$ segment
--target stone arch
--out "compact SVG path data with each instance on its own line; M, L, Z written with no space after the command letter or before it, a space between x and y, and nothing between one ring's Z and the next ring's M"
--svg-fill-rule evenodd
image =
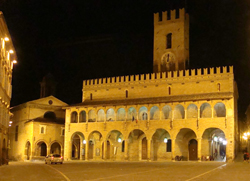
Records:
M213 158L214 160L219 161L226 161L226 152L227 140L224 131L216 127L211 127L205 129L202 135L201 144L201 152L202 158L209 156Z
M187 108L187 118L197 118L198 116L198 109L196 105L194 104L190 104Z
M113 108L109 108L107 111L106 116L107 119L105 120L110 121L115 121L115 112Z
M212 116L212 112L211 105L208 103L203 103L200 108L200 117L203 118L211 118Z
M31 152L31 146L30 141L27 141L25 145L25 154L23 155L25 155L27 160L30 160Z
M44 118L52 119L56 119L56 114L55 113L51 111L48 111L44 113Z
M189 160L190 154L195 155L195 154L197 155L198 151L197 148L193 150L194 152L195 153L190 153L189 147L190 143L191 140L194 139L196 140L197 138L197 134L192 129L188 128L182 128L178 133L175 140L175 148L174 153L175 151L175 156L183 156L184 161L185 160ZM196 160L198 159L197 156L195 157L197 158L193 158L190 160Z
M159 120L160 118L160 111L158 107L157 106L153 106L152 108L151 106L150 113L150 120Z
M56 141L54 141L50 146L50 153L53 154L58 154L62 155L61 151L62 147L60 143Z
M106 146L105 150L104 148L104 142L102 145L102 153L103 158L116 160L121 158L125 156L125 154L122 148L122 142L125 140L123 134L118 130L113 130L109 132L106 137L106 140L103 141L107 141ZM106 153L104 153L104 149L105 151L106 149ZM109 142L111 144L108 144L108 140Z
M77 123L78 121L78 113L75 111L71 113L71 123Z
M47 156L47 149L48 147L46 142L42 140L38 140L40 141L37 141L36 145L35 154L37 156Z
M172 115L171 110L172 110L170 106L169 105L165 105L162 109L162 119L171 119L172 117Z
M79 160L81 157L81 145L83 141L85 138L83 134L84 133L78 132L74 132L76 133L73 133L71 137L70 154L71 154L70 157L72 159Z
M126 110L123 108L119 108L117 111L117 121L125 121L126 119Z
M104 122L105 120L105 113L103 109L99 109L97 113L97 122Z
M151 156L152 160L167 160L165 159L171 160L171 159L172 141L169 132L164 129L157 129L153 135L152 137L152 141Z
M134 107L130 107L128 110L127 115L127 120L130 121L137 119L137 112L135 108Z
M174 119L184 119L185 115L184 107L181 105L179 104L175 106L174 111Z
M92 108L88 113L88 122L96 122L96 114L94 110Z
M98 131L94 130L96 131L93 131L89 134L88 139L88 143L87 141L88 147L88 157L91 161L91 159L95 159L95 158L97 159L102 157L102 152L101 150L102 146L103 138L102 134Z
M148 118L148 112L147 114L148 110L147 107L143 106L141 107L140 107L138 115L139 117L138 116L139 120L147 120Z
M79 122L81 123L85 123L86 121L86 111L84 110L82 110L79 115Z
M226 117L226 108L224 103L220 102L219 102L215 104L214 109L214 117Z
M128 159L132 161L133 160L143 160L147 159L147 142L145 142L146 135L142 130L138 129L135 129L131 131L128 136Z

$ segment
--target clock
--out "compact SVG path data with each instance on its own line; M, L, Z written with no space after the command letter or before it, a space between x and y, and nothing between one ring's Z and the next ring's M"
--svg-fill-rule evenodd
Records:
M161 60L162 64L166 64L173 63L175 60L175 56L172 52L168 52L164 54L163 55Z

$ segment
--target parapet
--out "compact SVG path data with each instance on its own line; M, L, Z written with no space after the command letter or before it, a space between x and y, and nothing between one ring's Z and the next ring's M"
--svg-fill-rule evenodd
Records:
M187 19L188 14L186 13L184 8L180 9L177 9L166 11L154 13L154 24L157 24L161 22L164 22L176 20L183 20Z
M84 80L83 83L83 87L85 86L100 85L106 84L125 83L143 81L158 80L176 78L174 79L183 78L191 78L202 76L219 76L229 74L233 74L233 66L223 66L223 67L196 69L183 70L166 72L153 73L147 74L133 75L129 75L116 77L102 78L98 79Z

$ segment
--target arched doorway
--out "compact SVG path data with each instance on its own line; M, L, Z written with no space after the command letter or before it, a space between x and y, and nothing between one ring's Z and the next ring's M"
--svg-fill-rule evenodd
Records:
M29 140L26 144L25 148L25 152L27 157L27 160L30 160L31 148L31 147Z
M92 159L101 160L103 156L102 151L102 147L103 139L102 134L98 131L94 131L91 133L90 134L88 138L89 142L88 140L88 159Z
M61 154L61 147L59 143L58 142L54 142L51 146L50 153L55 154Z
M197 160L197 140L193 139L192 138L189 142L189 146L188 144L189 150L189 160Z
M117 159L120 160L124 159L124 148L122 151L122 146L123 136L121 132L117 130L111 130L107 135L105 140L107 140L106 144L106 148L104 149L103 149L103 156L104 154L103 158L117 160ZM106 153L104 153L105 152L106 150Z
M46 146L45 142L41 141L42 142L38 142L37 145L36 152L36 156L47 156L47 144Z
M78 134L75 134L72 139L72 149L71 158L74 159L80 159L80 138Z
M146 160L147 158L147 140L145 136L142 140L142 160Z

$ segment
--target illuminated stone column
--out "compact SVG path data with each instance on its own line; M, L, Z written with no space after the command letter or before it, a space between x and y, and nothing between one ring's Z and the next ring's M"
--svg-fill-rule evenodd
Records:
M88 160L88 154L89 142L90 141L86 140L85 149L85 160Z
M80 139L80 147L79 145L80 151L79 149L80 153L80 160L83 160L83 140Z
M107 140L104 140L103 145L103 153L104 151L103 155L103 159L106 160L106 157L107 153L106 155L107 151Z
M125 148L124 146L125 156L125 160L128 160L128 140L124 140L125 144L124 143Z
M147 155L148 161L151 161L151 142L152 140L151 139L147 139Z
M200 163L201 161L201 155L202 157L201 152L201 146L202 138L197 138L198 146L197 150L198 154L198 158L197 158Z
M171 149L172 153L172 161L175 162L175 139L172 139L172 149L171 147L172 151Z

